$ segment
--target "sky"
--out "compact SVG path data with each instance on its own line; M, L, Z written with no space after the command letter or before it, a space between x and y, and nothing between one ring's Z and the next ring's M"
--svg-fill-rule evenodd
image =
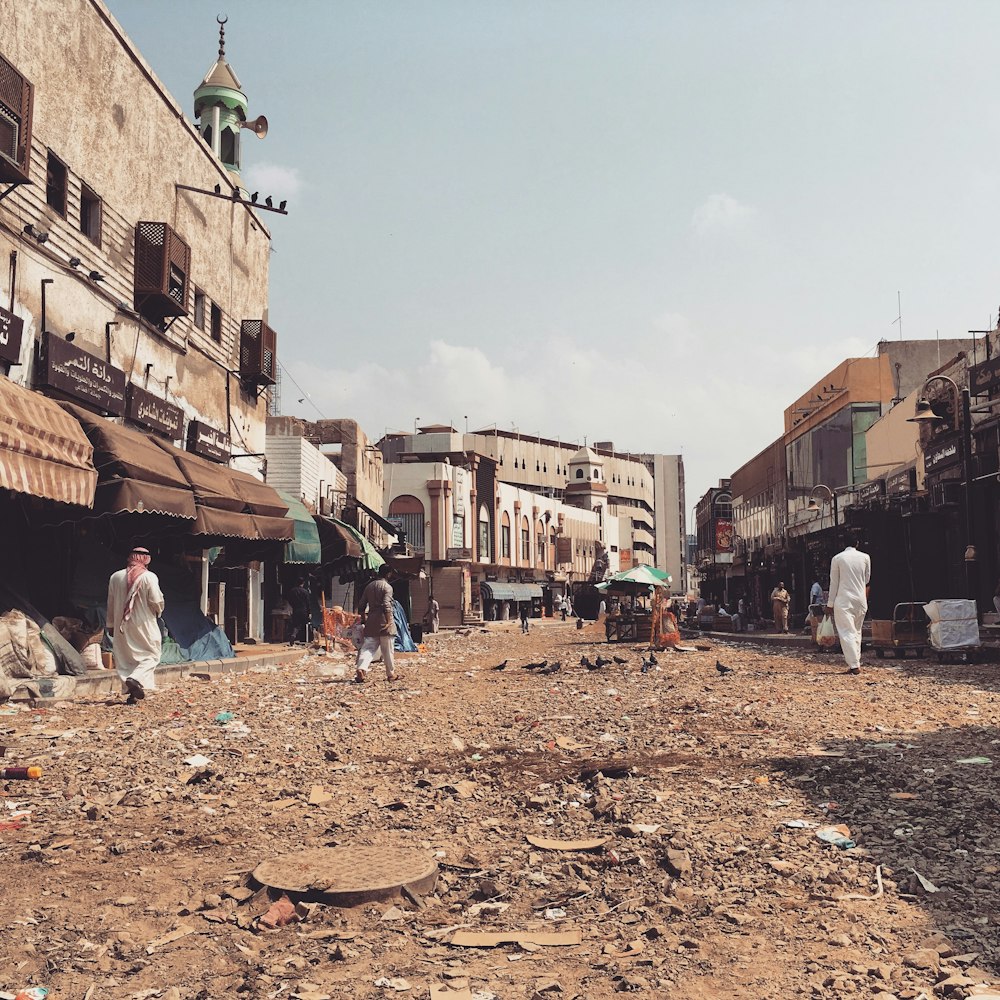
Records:
M1000 184L1000 5L994 2L694 0L489 0L239 0L225 8L198 0L106 0L109 8L180 105L192 114L192 93L216 58L218 13L226 16L227 57L249 98L250 117L266 114L271 132L261 142L244 132L244 179L249 189L288 200L289 216L266 216L272 235L269 323L278 333L282 412L307 417L354 417L370 437L429 423L492 427L569 441L613 441L618 450L684 454L689 522L696 499L783 433L783 409L845 357L871 355L880 340L899 338L898 292L905 338L954 337L995 322L1000 293L995 235Z

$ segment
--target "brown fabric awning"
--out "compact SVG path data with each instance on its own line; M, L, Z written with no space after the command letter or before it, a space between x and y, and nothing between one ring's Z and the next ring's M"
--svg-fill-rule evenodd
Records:
M92 444L99 475L94 506L98 513L155 513L188 519L195 518L195 499L190 487L172 458L147 434L121 425L69 403L61 403L62 407L78 421Z
M160 450L178 469L193 491L197 514L195 525L191 530L194 534L268 541L291 541L294 537L294 522L284 516L289 508L272 487L248 474L215 463L177 448L163 441L157 441Z
M53 401L0 376L0 488L57 501L89 507L93 505L97 474L93 460L93 448L77 422Z
M323 516L315 515L314 519L319 531L322 549L322 559L324 563L329 563L339 559L346 558L359 559L363 553L362 547L354 536L343 526L334 520Z

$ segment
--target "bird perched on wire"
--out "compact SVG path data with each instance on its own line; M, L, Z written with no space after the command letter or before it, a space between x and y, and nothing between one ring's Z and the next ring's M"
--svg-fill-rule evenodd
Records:
M530 663L522 665L521 669L532 670L544 668L547 664L548 660L541 660L543 661Z
M613 660L616 664L623 665L628 664L629 660L616 655L613 656Z
M725 675L731 672L733 672L733 668L730 667L721 663L721 661L717 660L716 669L720 675Z
M505 660L498 664L490 668L495 671L501 671L505 670L508 665L509 660L505 659Z

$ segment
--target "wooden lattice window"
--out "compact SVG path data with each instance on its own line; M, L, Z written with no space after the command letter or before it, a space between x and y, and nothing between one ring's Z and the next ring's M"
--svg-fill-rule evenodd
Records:
M134 306L143 316L160 325L166 318L188 315L191 250L187 243L176 234L168 224L161 222L139 222L135 229Z

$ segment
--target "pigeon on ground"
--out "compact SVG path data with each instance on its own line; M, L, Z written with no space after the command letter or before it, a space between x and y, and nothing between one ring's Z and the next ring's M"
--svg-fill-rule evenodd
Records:
M599 655L598 655L595 661L595 666L602 667L609 664L613 662L612 660L606 659Z
M497 671L501 671L505 670L509 662L506 658L504 661L492 667L492 670Z
M592 668L593 665L585 653L580 660L580 664L588 668Z
M644 657L642 658L641 673L648 673L653 664Z
M658 662L655 656L655 652L650 651L649 658L649 662L653 665L657 665Z
M602 669L603 664L598 657L598 662L588 662L586 665L586 669L589 671L594 671Z
M733 668L723 664L717 660L716 669L720 675L724 675L733 672Z
M616 664L623 665L629 663L628 659L620 657L616 655L613 656L613 660Z
M562 665L561 661L557 661L546 667L540 670L539 673L547 675L554 674L560 671Z
M542 661L533 663L529 663L522 666L522 669L533 670L543 668L547 665L547 659Z

